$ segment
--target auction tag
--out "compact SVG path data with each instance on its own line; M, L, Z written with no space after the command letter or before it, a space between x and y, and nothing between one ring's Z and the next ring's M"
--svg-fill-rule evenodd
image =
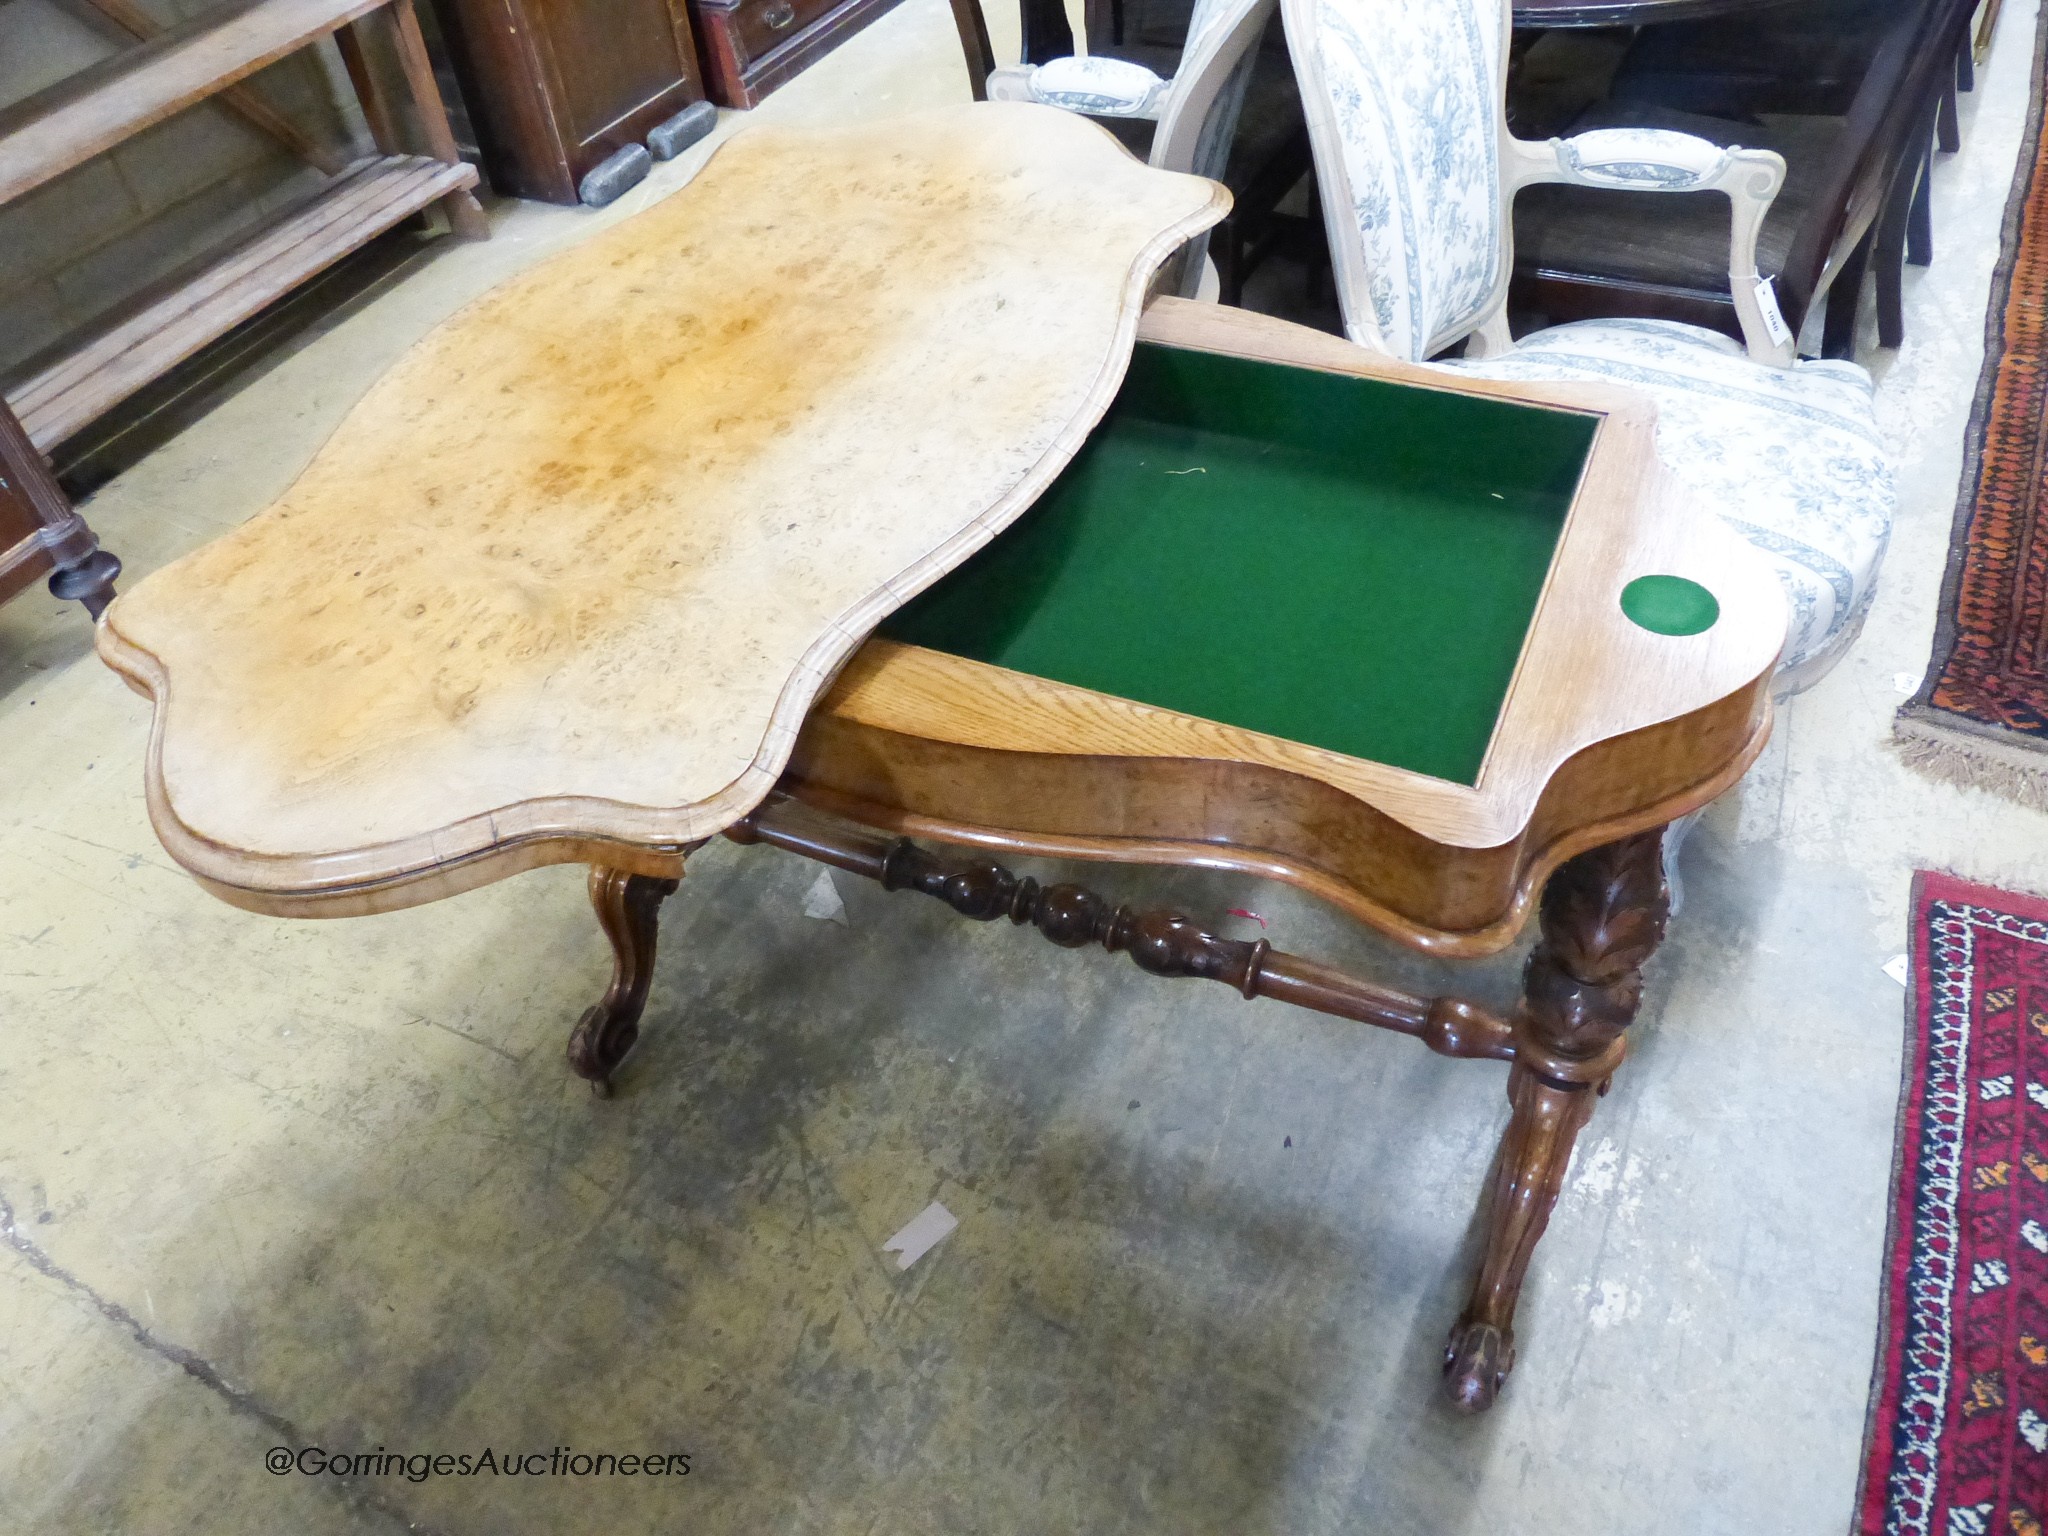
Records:
M1774 343L1781 345L1788 343L1793 339L1775 296L1773 280L1766 276L1758 276L1755 281L1756 295L1767 332Z

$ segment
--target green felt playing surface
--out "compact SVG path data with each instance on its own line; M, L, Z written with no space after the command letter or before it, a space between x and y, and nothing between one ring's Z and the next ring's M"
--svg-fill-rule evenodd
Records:
M1042 499L990 546L882 625L887 637L1466 784L1475 781L1598 422L1591 416L1211 354L1141 344L1112 410Z

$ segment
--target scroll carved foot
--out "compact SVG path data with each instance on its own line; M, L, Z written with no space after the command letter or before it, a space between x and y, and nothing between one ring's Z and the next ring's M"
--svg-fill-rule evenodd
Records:
M1574 1142L1623 1054L1624 1032L1640 1005L1641 969L1663 937L1669 900L1662 872L1662 828L1587 851L1559 868L1545 888L1541 912L1541 940L1528 961L1508 1093L1512 1111L1487 1197L1485 1250L1471 1297L1446 1346L1446 1392L1461 1411L1477 1412L1491 1406L1515 1361L1514 1314L1527 1268L1560 1191Z
M592 1083L593 1092L602 1098L611 1096L611 1077L636 1040L651 981L661 903L677 890L680 882L594 865L589 874L589 896L615 955L613 979L602 999L584 1013L569 1037L567 1052L571 1069Z
M1445 1353L1444 1369L1446 1388L1455 1406L1465 1413L1477 1413L1490 1407L1513 1365L1513 1345L1500 1329L1489 1323L1461 1323L1453 1328Z

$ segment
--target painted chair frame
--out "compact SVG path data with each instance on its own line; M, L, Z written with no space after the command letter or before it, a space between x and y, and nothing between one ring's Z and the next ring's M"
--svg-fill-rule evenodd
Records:
M1278 7L1279 0L1219 0L1206 18L1198 7L1188 46L1172 78L1163 82L1142 111L1107 114L1085 108L1085 115L1148 119L1156 124L1147 161L1153 168L1222 178L1259 37ZM1034 101L1030 80L1038 65L1028 61L1017 66L997 67L979 0L950 0L975 99ZM1187 297L1215 298L1219 287L1207 255L1207 233L1195 240L1164 269L1156 291Z
M1813 198L1778 271L1770 276L1786 327L1795 337L1805 334L1808 314L1824 311L1817 351L1826 358L1852 357L1858 306L1866 273L1876 282L1880 346L1897 347L1903 338L1901 269L1931 260L1931 224L1927 182L1930 142L1940 130L1943 149L1953 149L1956 38L1966 25L1975 0L1924 0L1903 7L1886 27L1846 105L1845 119ZM1751 339L1743 289L1732 272L1730 294L1648 283L1596 271L1524 266L1514 277L1516 307L1540 311L1556 323L1595 317L1637 315L1701 325ZM1790 97L1761 104L1765 110L1793 108Z

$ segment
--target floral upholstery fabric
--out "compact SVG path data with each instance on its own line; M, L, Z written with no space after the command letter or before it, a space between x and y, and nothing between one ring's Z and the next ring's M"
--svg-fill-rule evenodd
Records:
M1503 26L1498 0L1302 0L1315 22L1304 39L1291 0L1286 15L1305 100L1328 111L1341 141L1348 198L1364 247L1364 291L1345 320L1354 337L1398 357L1419 361L1480 321L1495 292L1506 245L1502 227L1499 152Z
M1791 606L1790 633L1780 665L1780 682L1795 687L1817 679L1857 632L1874 592L1895 501L1891 469L1872 411L1873 386L1867 372L1847 362L1805 362L1781 369L1754 362L1728 337L1696 327L1645 320L1595 320L1536 332L1500 358L1444 365L1487 378L1533 382L1585 381L1622 385L1652 397L1658 409L1657 453L1672 475L1751 542L1776 570Z

